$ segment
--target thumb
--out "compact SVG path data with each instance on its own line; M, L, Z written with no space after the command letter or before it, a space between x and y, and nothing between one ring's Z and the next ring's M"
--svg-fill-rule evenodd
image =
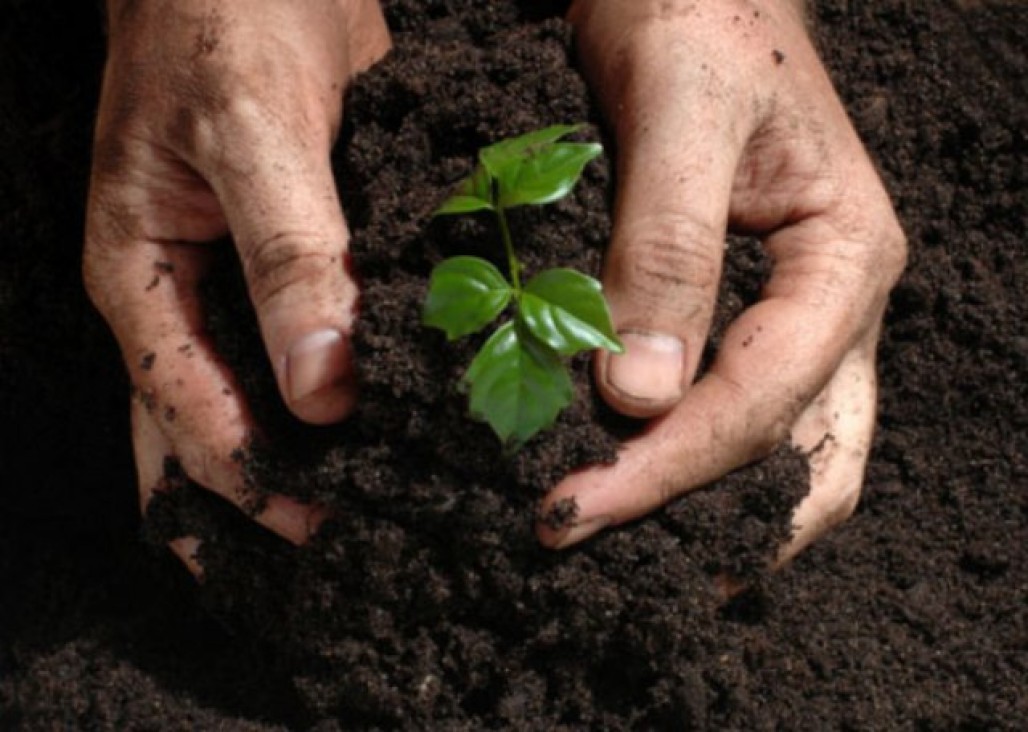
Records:
M604 288L610 303L614 323L627 349L622 356L599 351L596 362L597 382L603 397L617 410L630 416L649 417L664 413L677 403L695 376L709 330L720 277L730 196L741 144L717 105L692 105L688 87L670 98L665 94L646 94L644 89L621 105L625 111L616 123L619 150L617 199L612 239L604 270Z
M251 297L282 396L295 415L314 424L328 424L339 420L352 409L355 398L355 382L349 342L355 311L358 289L348 270L348 231L342 214L329 161L330 136L326 134L322 146L298 136L280 136L272 133L239 149L250 156L245 167L226 165L211 177L238 248Z

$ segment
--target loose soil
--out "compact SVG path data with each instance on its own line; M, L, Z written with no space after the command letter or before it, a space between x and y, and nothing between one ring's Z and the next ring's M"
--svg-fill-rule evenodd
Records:
M229 249L208 289L211 333L240 376L268 437L246 457L255 484L322 501L337 513L308 547L292 550L169 469L170 491L139 525L127 428L125 379L113 341L81 292L78 268L91 121L104 49L99 19L87 3L72 10L51 1L13 2L0 27L5 55L0 61L0 202L0 418L7 427L0 449L0 728L29 730L300 729L1019 729L1028 712L1028 446L1024 232L1028 229L1025 152L1028 7L1016 2L939 3L930 11L908 3L817 2L819 44L852 116L882 171L912 244L911 266L894 294L880 351L881 410L863 498L854 517L777 576L761 571L805 485L805 460L786 449L631 526L559 555L537 547L531 534L535 503L545 488L578 464L611 458L617 438L638 428L606 411L591 392L586 361L575 361L577 400L555 429L509 460L484 426L467 420L454 384L476 343L452 344L416 325L428 267L454 252L493 255L494 233L485 219L429 220L432 209L487 141L546 124L584 119L586 137L604 139L602 126L574 65L567 27L539 2L397 0L387 4L397 50L349 92L347 120L334 161L364 292L357 339L363 398L356 417L329 430L300 427L279 403ZM546 211L522 211L514 220L529 268L568 264L596 272L607 236L613 170L597 162L573 196ZM731 239L720 301L719 324L755 299L768 268L758 243ZM200 589L159 547L164 539L184 532L201 536L208 580ZM746 578L751 588L726 606L710 580L723 572Z

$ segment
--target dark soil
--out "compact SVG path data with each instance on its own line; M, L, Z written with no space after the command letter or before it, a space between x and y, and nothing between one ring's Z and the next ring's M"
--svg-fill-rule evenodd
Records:
M535 502L544 489L576 464L611 457L614 435L634 428L606 413L591 394L585 361L575 362L579 398L557 427L508 461L485 426L466 420L454 385L476 343L452 345L416 324L428 266L452 253L496 254L487 219L429 221L429 214L485 142L546 124L586 119L590 139L604 134L571 60L568 30L533 3L400 1L388 4L397 49L352 90L336 166L364 288L358 340L363 391L359 413L341 427L301 428L280 409L227 246L224 273L210 284L211 329L243 380L269 438L248 460L255 483L328 503L338 511L309 547L293 550L186 482L156 505L141 532L128 441L125 379L113 341L82 293L77 268L91 121L104 48L94 10L50 1L14 3L0 25L0 160L0 231L0 424L6 424L0 454L0 729L655 729L1020 729L1028 713L1028 399L1024 234L1028 230L1026 6L1008 3L817 3L822 52L895 200L912 245L911 267L895 293L880 351L880 418L863 499L854 517L777 576L759 570L803 490L805 462L788 451L570 553L538 549L531 534ZM522 212L514 221L529 268L566 264L596 271L607 233L612 170L597 162L572 197L546 211ZM737 241L722 288L721 321L754 299L767 269L758 244ZM208 580L201 589L155 544L182 531L201 535ZM721 605L710 578L723 571L749 578L750 591Z

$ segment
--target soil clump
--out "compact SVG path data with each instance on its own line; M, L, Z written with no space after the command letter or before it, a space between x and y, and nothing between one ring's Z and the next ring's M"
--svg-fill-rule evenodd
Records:
M909 271L896 289L880 347L880 414L864 495L854 518L809 550L786 573L761 570L805 485L805 460L787 450L578 549L556 554L537 547L531 529L537 498L564 473L586 462L612 459L615 438L638 427L609 414L591 393L587 360L574 361L578 399L554 430L506 460L487 427L465 418L463 397L453 388L477 343L451 343L418 325L427 269L441 257L464 253L495 257L498 243L486 219L430 220L431 211L473 162L476 149L500 137L559 122L587 121L589 139L607 139L572 56L571 36L540 2L397 0L386 5L397 48L347 98L347 120L333 161L352 234L353 265L364 284L357 340L363 394L358 413L326 430L301 427L283 411L227 245L221 274L209 284L210 329L253 402L268 445L246 462L256 484L319 501L336 510L315 541L293 550L168 469L178 488L154 504L143 529L149 544L185 532L201 536L208 581L200 589L161 551L146 548L136 516L125 399L128 390L111 338L77 278L90 131L103 52L97 13L90 8L17 2L0 26L0 420L10 426L0 448L0 728L153 729L1016 729L1028 715L1027 9L1018 3L939 3L931 11L900 3L818 2L817 40L843 97L889 188L913 249ZM571 265L595 273L604 250L614 170L595 162L571 197L547 210L520 210L513 221L529 269ZM757 242L731 239L719 304L719 327L758 297L768 266ZM748 578L750 590L725 606L710 578L724 572Z

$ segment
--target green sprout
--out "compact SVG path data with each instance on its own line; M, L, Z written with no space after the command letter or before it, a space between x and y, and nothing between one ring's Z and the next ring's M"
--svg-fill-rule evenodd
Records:
M610 313L598 281L573 269L555 268L540 272L522 284L522 266L516 256L505 210L524 205L544 205L561 199L573 189L586 165L603 152L598 143L559 142L580 126L557 125L505 140L479 150L476 168L436 212L436 216L489 210L495 214L506 255L509 278L486 259L461 255L443 261L432 270L422 323L443 330L450 341L484 329L513 302L513 316L491 335L474 358L461 383L469 392L469 411L472 417L488 423L507 448L515 451L539 431L553 424L561 410L572 402L573 386L563 359L588 349L603 348L619 354L625 350L613 329Z

